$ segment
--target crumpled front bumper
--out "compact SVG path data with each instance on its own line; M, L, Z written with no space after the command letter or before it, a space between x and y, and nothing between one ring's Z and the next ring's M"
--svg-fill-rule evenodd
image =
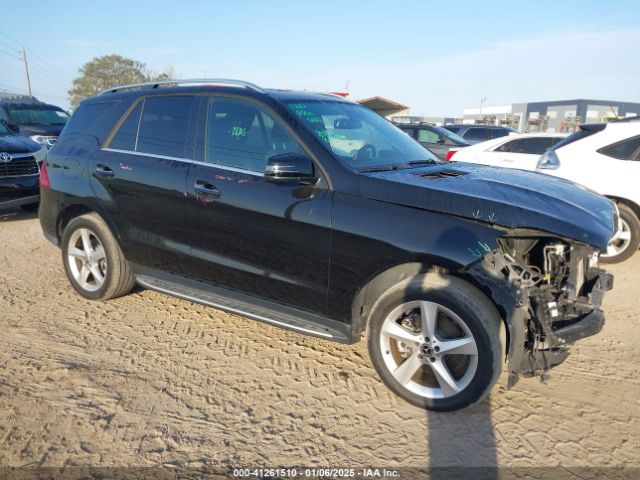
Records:
M605 315L600 307L605 293L613 288L613 275L603 270L598 269L597 275L588 296L590 301L591 311L581 316L574 322L558 328L554 328L552 332L548 332L547 343L547 348L536 349L521 358L520 366L510 365L512 373L521 374L525 376L539 375L544 378L549 369L560 364L570 355L566 346L582 339L595 335L601 331L605 322Z

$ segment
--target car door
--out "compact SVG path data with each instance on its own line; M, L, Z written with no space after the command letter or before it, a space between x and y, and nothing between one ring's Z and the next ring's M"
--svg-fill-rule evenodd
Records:
M303 148L289 129L273 111L251 100L221 95L203 97L201 108L203 121L199 123L198 145L202 147L197 153L199 160L190 168L187 179L191 239L192 273L204 281L311 311L322 313L326 311L330 246L332 193L323 177L315 187L293 184L278 184L266 181L263 173L268 157L279 154L304 152Z
M440 159L444 159L450 147L442 136L432 129L425 127L416 128L417 134L417 140L430 151Z
M483 126L474 126L470 127L464 132L463 137L466 140L471 144L482 142L490 139L491 138L489 130Z
M190 248L187 226L188 213L185 187L187 174L194 152L194 133L195 97L191 95L165 95L144 97L130 108L105 147L97 151L91 158L90 167L91 182L101 207L115 227L122 248L128 260L141 265L176 272L184 271Z

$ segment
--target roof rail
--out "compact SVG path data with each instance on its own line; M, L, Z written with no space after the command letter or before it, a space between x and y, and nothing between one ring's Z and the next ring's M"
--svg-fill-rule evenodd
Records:
M161 81L137 83L111 87L99 93L99 95L116 92L130 90L148 88L155 89L159 87L174 87L198 85L209 85L232 86L245 88L260 92L264 91L260 87L252 83L233 79L222 79L214 78L212 79L197 79L175 80L165 80Z

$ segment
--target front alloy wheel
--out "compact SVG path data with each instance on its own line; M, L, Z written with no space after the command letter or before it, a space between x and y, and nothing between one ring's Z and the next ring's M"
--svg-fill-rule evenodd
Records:
M383 381L393 392L414 405L431 410L442 411L457 410L481 401L495 384L500 373L503 356L503 345L500 340L501 317L493 303L473 285L456 277L437 273L428 273L399 283L383 294L373 308L369 319L369 352L374 367Z
M431 399L451 397L459 393L469 385L477 369L478 359L477 345L469 328L460 317L444 306L431 301L412 301L400 305L391 311L384 321L380 338L380 346L386 366L396 380L408 390L422 397Z
M634 211L625 204L619 203L618 207L620 215L619 217L620 227L609 243L605 252L600 255L600 258L603 263L619 263L624 261L633 256L640 246L640 222Z

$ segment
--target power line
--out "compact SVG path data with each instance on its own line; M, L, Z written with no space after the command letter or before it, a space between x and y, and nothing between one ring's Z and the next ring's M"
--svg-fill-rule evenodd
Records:
M59 87L63 87L66 89L71 82L69 76L48 64L40 56L36 54L30 49L28 49L16 39L0 31L1 36L9 40L22 48L22 50L29 54L29 62L33 68L36 68L40 74L46 76L48 81L57 83ZM2 45L10 51L14 48L10 46L6 42L2 42L0 45ZM27 69L26 61L23 57L22 59L18 56L12 57L19 61L23 60L25 64L25 69Z

